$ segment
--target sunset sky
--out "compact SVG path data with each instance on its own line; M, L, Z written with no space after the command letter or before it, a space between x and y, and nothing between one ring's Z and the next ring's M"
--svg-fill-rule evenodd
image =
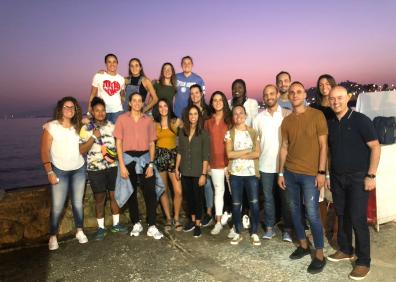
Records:
M396 22L395 18L396 2L391 0L319 1L234 1L230 0L186 1L89 1L38 1L2 0L0 12L1 58L0 114L38 109L50 105L63 96L72 95L83 101L88 100L93 74L104 67L103 59L106 53L115 53L119 59L119 73L127 75L128 60L133 57L141 58L146 73L150 79L158 78L161 64L169 60L180 71L180 58L185 55L191 55L194 60L194 71L204 78L209 94L216 90L223 90L229 97L231 83L236 78L242 78L247 82L248 96L259 98L264 84L274 82L275 75L281 70L288 70L292 75L292 79L302 81L307 87L314 86L318 76L324 73L330 73L339 81L350 80L362 83L396 83Z

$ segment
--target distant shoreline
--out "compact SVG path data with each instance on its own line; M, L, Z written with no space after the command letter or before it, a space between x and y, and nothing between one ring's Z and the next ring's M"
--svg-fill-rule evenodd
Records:
M9 117L2 117L1 120L8 120L23 119L29 119L44 118L51 118L51 116L21 116L11 117L7 116Z

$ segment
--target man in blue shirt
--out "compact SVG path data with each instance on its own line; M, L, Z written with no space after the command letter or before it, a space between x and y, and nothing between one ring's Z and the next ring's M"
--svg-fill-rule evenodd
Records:
M190 86L197 84L201 86L204 94L205 94L205 85L203 79L198 75L192 72L193 62L192 58L189 56L184 56L181 61L181 65L183 72L176 74L177 84L177 92L175 97L174 108L174 112L177 117L181 119L184 109L186 108L190 94Z

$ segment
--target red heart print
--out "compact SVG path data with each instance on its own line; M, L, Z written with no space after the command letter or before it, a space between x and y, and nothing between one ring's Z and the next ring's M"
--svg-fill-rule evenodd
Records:
M108 80L104 80L106 81L103 81L103 88L106 92L108 95L112 96L117 93L120 89L121 88L119 83L117 82L119 81L114 81L112 82Z

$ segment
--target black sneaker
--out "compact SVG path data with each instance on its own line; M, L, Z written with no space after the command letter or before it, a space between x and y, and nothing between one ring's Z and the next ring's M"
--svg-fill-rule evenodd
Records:
M213 220L212 216L211 216L207 214L206 213L202 221L201 222L201 226L204 227L208 227L206 226L212 225L210 224L214 221Z
M195 226L195 224L191 221L188 222L188 223L184 225L183 230L185 232L189 232L193 230Z
M315 257L312 261L308 267L307 272L311 274L316 274L322 272L322 271L326 264L326 259L327 258L323 257L323 260L319 260L319 259Z
M309 248L307 248L305 249L300 246L289 256L289 258L294 260L299 259L300 259L305 256L310 254L310 252Z
M194 234L192 235L196 238L200 237L201 235L201 231L200 227L196 225L194 229Z

